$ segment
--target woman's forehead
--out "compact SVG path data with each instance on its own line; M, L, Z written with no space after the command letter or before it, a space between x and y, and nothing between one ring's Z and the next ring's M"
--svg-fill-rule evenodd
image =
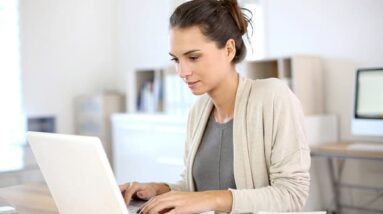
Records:
M210 41L202 32L198 26L192 26L194 27L182 28L178 28L178 27L170 29L170 48L172 52L173 53L177 54L177 52L182 52L191 49L202 49L207 46L214 44L214 42Z

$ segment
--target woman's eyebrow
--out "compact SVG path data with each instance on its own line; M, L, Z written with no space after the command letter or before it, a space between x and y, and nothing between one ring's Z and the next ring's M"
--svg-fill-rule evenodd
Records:
M193 49L195 50L186 51L188 52L183 53L183 55L187 55L201 50L197 49ZM169 52L169 56L170 55L173 57L177 57L175 55Z

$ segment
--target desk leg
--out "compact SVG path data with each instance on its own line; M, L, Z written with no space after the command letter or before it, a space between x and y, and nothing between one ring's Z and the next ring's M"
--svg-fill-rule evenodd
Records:
M332 182L334 197L335 202L335 206L336 214L340 214L340 206L339 189L339 183L335 174L333 163L333 159L331 158L329 158L328 161L329 168L331 181Z

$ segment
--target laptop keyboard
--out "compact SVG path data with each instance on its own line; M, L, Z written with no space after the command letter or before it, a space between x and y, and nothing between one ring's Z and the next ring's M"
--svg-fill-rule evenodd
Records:
M145 202L146 201L138 200L132 200L129 205L128 208L129 214L136 214L139 209Z
M130 214L134 214L138 213L139 207L133 206L128 206L128 210Z

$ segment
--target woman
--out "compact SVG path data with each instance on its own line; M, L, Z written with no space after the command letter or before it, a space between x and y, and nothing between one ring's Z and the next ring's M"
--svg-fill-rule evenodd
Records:
M309 151L304 131L303 116L299 101L286 85L277 79L253 80L239 77L234 66L245 57L246 50L242 38L247 30L248 19L244 16L236 1L224 0L193 0L180 5L170 17L170 54L175 62L180 76L195 95L203 95L189 113L185 151L185 170L182 180L177 184L151 183L129 183L119 186L128 204L134 195L142 199L151 199L140 209L144 213L157 213L161 212L178 213L199 213L213 210L215 211L241 213L264 211L296 211L302 208L308 195L310 158Z

